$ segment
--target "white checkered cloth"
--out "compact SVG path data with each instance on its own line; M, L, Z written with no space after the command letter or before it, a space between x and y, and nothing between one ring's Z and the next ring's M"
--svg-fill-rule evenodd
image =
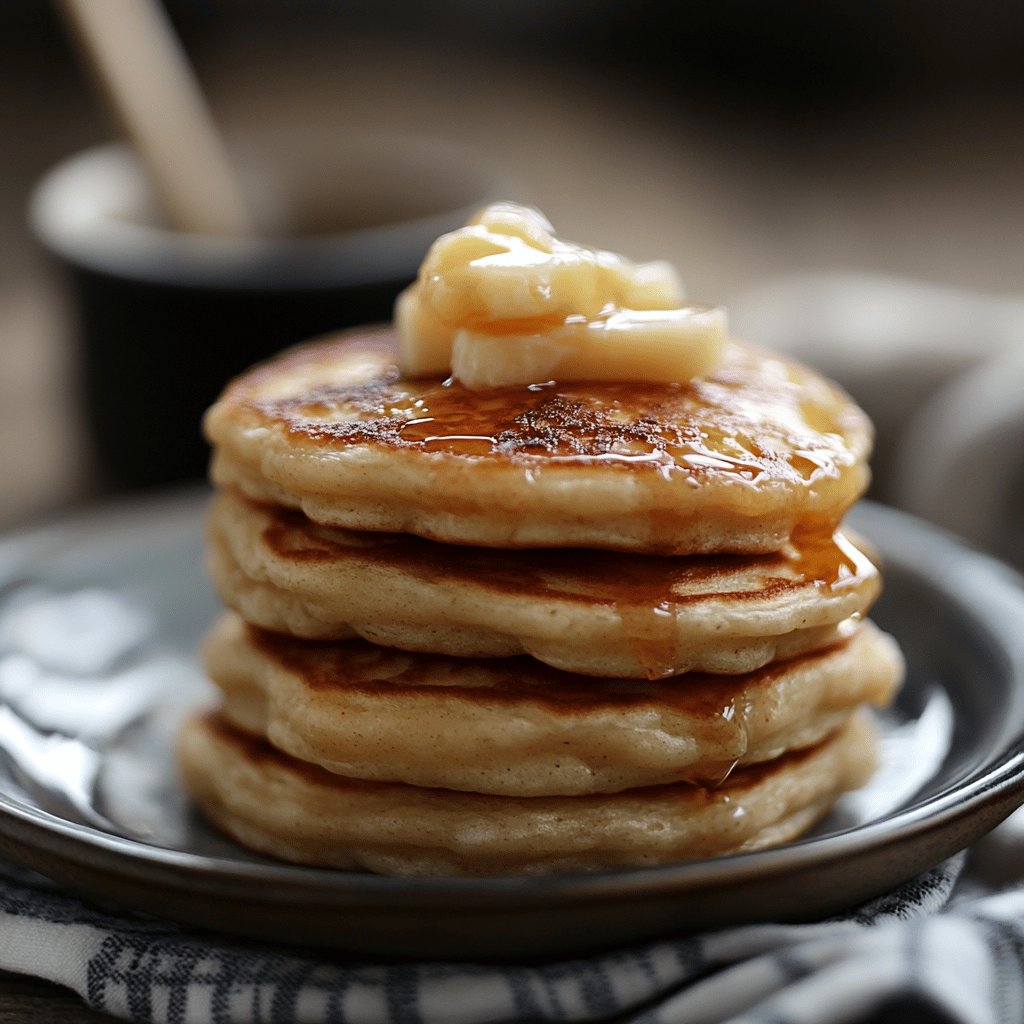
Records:
M127 1020L149 1022L336 1022L340 1024L473 1024L487 1022L612 1021L622 1024L783 1024L866 1021L1020 1023L1024 1009L1024 821L1012 819L977 849L966 871L964 854L954 858L894 892L849 914L813 924L747 926L702 935L669 939L602 955L531 965L487 965L468 963L387 963L294 951L190 932L165 921L89 906L36 877L9 869L0 881L0 968L49 979L74 989L89 1006ZM1021 888L994 888L1019 879Z

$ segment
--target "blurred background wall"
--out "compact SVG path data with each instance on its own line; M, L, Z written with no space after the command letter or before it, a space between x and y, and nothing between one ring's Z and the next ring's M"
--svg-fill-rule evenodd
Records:
M1024 5L946 0L890 3L618 2L611 0L435 0L431 3L341 0L171 0L167 5L221 125L232 135L295 131L330 137L353 129L410 130L474 143L518 172L526 197L546 211L562 234L641 258L667 257L678 263L692 297L728 305L779 274L823 269L872 271L998 296L1024 292ZM32 186L54 161L117 135L59 21L46 3L10 0L0 5L0 233L0 526L14 525L94 495L97 488L76 405L74 345L66 324L62 292L26 226L25 205Z

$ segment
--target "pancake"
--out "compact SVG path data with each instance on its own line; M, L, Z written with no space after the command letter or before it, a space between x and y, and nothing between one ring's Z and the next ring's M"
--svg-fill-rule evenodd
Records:
M798 363L731 341L719 370L684 384L549 383L471 393L456 383L399 376L392 332L362 330L292 350L236 378L206 415L205 431L215 450L211 473L215 484L238 489L254 500L300 509L314 522L363 531L407 532L452 544L499 547L588 547L666 554L778 550L799 526L832 527L867 485L871 427L865 416L840 389Z
M505 657L526 653L556 667L593 676L657 678L694 670L738 673L830 643L844 619L865 613L879 592L879 574L873 563L843 534L805 535L773 554L661 558L616 552L567 550L505 551L444 545L405 535L361 533L317 526L300 513L253 504L228 492L217 497L210 517L208 567L221 598L248 621L270 630L319 640L358 636L385 646L465 657Z
M761 766L737 770L716 790L682 783L605 795L519 799L346 779L282 754L265 742L232 729L215 715L191 719L181 732L179 750L185 784L212 823L252 849L301 864L402 875L480 875L529 874L645 866L752 850L788 841L813 825L841 793L865 782L874 764L873 727L860 715L820 745Z
M223 714L233 725L266 738L285 753L348 777L521 797L599 793L683 780L719 782L737 766L761 762L821 741L866 701L879 707L888 704L902 675L902 661L894 641L867 622L855 628L851 636L829 649L735 677L693 674L667 683L591 680L549 668L527 658L478 660L401 653L357 641L313 643L255 630L230 613L221 619L205 643L205 668L223 692Z

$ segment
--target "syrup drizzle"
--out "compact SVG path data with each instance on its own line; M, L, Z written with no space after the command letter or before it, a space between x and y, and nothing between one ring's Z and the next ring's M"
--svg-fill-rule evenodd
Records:
M731 345L725 366L714 375L681 384L563 383L549 381L472 393L454 382L400 378L387 334L338 342L339 356L352 360L360 373L314 387L299 383L287 397L260 395L258 377L248 398L262 416L279 420L293 436L325 446L363 444L472 458L494 456L505 461L526 462L536 467L609 464L620 470L654 471L665 477L723 475L755 485L770 477L807 486L824 477L835 477L856 460L835 424L846 400L796 366Z
M265 519L260 538L277 556L296 561L358 561L377 564L430 582L442 579L473 584L508 595L607 604L639 610L656 620L670 622L676 604L706 600L709 595L728 600L762 600L770 593L809 586L833 590L855 588L879 576L871 559L840 531L802 528L781 551L768 554L737 554L658 556L589 549L526 549L511 551L444 544L407 534L361 533L316 525L298 511L271 506L259 506Z
M297 512L266 507L267 524L262 531L262 541L279 556L290 560L373 564L432 583L438 580L506 596L610 607L622 623L621 634L632 655L652 679L675 673L680 628L677 619L684 605L710 600L754 608L790 592L810 589L825 592L866 591L862 604L867 605L879 574L872 561L839 531L804 528L778 553L760 555L650 556L578 549L523 550L514 552L461 546L455 551L448 545L403 534L361 534L317 526Z

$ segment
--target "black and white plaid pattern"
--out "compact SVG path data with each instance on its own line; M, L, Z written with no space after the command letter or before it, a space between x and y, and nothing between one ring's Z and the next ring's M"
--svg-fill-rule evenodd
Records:
M1020 1022L1024 1009L1024 887L995 893L965 871L962 854L886 896L841 917L807 925L755 925L660 942L598 956L527 966L489 966L466 963L379 963L328 956L321 960L280 949L189 932L164 921L84 904L37 877L8 868L0 879L0 968L51 979L77 991L89 1006L128 1020L151 1022L336 1022L340 1024L468 1024L502 1022L599 1021L638 1024L708 1024L721 1021L766 1024L872 1021L941 1021L977 1024ZM998 860L1024 875L1023 841L1003 844Z

